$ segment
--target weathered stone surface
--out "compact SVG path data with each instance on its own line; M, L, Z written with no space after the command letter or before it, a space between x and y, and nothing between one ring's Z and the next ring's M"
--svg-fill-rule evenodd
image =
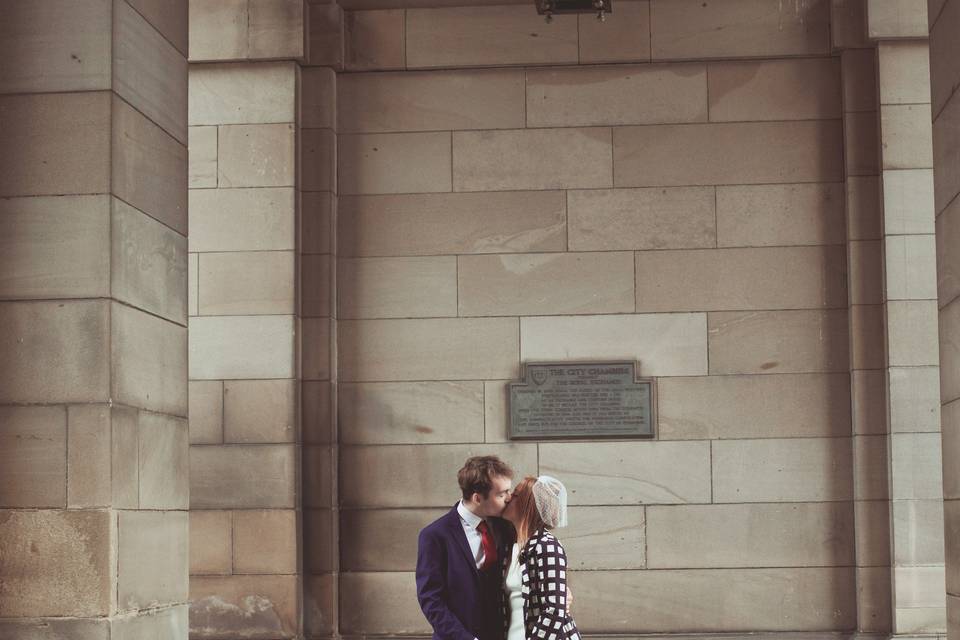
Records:
M800 503L796 504L752 504L665 506L647 507L646 534L647 568L782 567L796 567L850 566L854 561L854 523L852 506L848 503ZM703 531L712 531L710 545L704 545L701 536Z
M871 176L880 173L880 148L878 114L874 111L870 112L845 113L843 121L844 148L847 152L845 158L845 168L848 176Z
M411 444L473 442L483 441L484 421L483 403L484 393L482 382L471 381L467 382L343 383L338 384L338 428L342 444Z
M192 189L199 188L217 188L217 162L218 158L217 151L217 138L218 134L216 126L190 126L188 130L188 188Z
M892 505L893 555L892 562L897 566L944 564L945 559L944 516L944 501L939 499L922 499L920 500L893 500Z
M261 445L193 446L190 452L190 509L225 508L293 508L295 489L295 449L292 445L276 444Z
M114 509L139 509L139 410L114 404L111 411L112 448L111 475L113 503Z
M650 4L647 0L618 2L616 20L608 20L602 23L596 20L593 14L578 15L579 59L581 63L620 62L644 62L650 60Z
M557 16L552 24L546 25L541 17L520 6L477 6L422 9L409 9L406 13L406 59L408 68L453 67L556 63L576 63L578 58L577 21L574 16Z
M106 297L109 291L110 204L107 196L61 196L53 197L0 198L0 252L3 256L4 271L0 275L0 297L10 299Z
M350 71L402 69L406 66L405 12L402 8L397 10L350 11L343 14L344 66Z
M296 72L294 62L263 62L251 64L199 64L191 65L189 77L189 103L190 125L260 124L294 122Z
M218 156L218 186L223 187L270 187L293 186L295 181L295 129L294 124L258 124L228 125L219 127Z
M112 67L113 74L112 89L123 99L183 144L187 144L187 61L184 54L180 51L127 2L115 2L113 14ZM171 3L171 8L182 5L182 2ZM174 15L176 8L168 13Z
M458 290L457 285L458 263L456 256L340 259L337 265L339 317L348 319L371 318L454 317L457 313Z
M0 584L0 617L90 617L105 616L110 614L113 565L111 560L116 535L111 514L107 510L59 511L26 511L13 510L0 513L0 563L3 567L3 580Z
M555 128L500 131L459 131L453 133L453 191L503 191L519 189L539 190L573 188L601 188L614 186L613 161L611 154L611 130L607 128Z
M744 247L842 244L845 239L844 228L844 185L840 183L821 184L761 185L716 187L717 244L721 247Z
M185 602L188 596L189 557L188 552L189 533L188 514L184 511L121 511L119 515L118 536L118 606L120 610L140 610L171 604Z
M189 50L191 62L210 60L226 60L246 58L248 53L248 0L198 0L189 2Z
M112 104L111 188L114 195L182 234L187 233L187 203L188 157L186 144L174 138L154 123L118 97L114 97Z
M110 187L111 93L103 91L65 94L44 94L1 96L0 104L0 148L20 150L16 155L6 154L0 160L0 191L4 196L35 195L94 194L109 192Z
M710 311L723 310L837 308L847 306L845 251L842 246L828 247L774 247L713 250L649 251L636 253L636 311L641 312Z
M297 524L297 512L293 510L246 510L235 512L233 518L233 568L237 574L297 574L298 545Z
M189 443L188 426L186 420L153 413L141 412L139 419L139 462L140 506L144 509L187 509L189 505Z
M112 389L113 399L128 405L178 416L187 417L187 328L119 303L113 303L111 307Z
M110 34L111 2L76 2L64 1L39 3L29 2L9 3L5 11L5 18L0 29L0 58L6 61L0 73L0 93L39 93L59 91L84 91L110 89L111 69L111 39Z
M273 250L293 250L295 246L295 194L293 188L258 188L232 189L190 190L190 208L189 251L194 252Z
M842 140L839 120L816 121L723 123L632 127L618 127L613 130L614 165L615 169L614 186L621 187L745 184L777 184L797 182L838 182L842 176Z
M928 42L921 40L912 41L887 41L878 43L879 93L880 104L908 104L929 103L931 99L930 63L929 47Z
M304 23L306 7L302 0L250 0L248 4L249 17L248 32L249 56L256 59L299 58L305 54L305 33Z
M294 363L294 353L293 349L294 329L292 316L226 316L222 317L198 317L191 319L189 339L190 345L190 379L245 379L292 378Z
M307 634L318 634L326 636L333 634L338 627L338 582L336 574L328 573L327 574L306 576L304 580L303 599L304 628Z
M345 571L413 571L416 565L417 549L417 537L420 530L445 513L447 509L406 509L350 509L340 511L341 569Z
M112 426L110 406L105 404L70 405L67 410L67 507L72 508L104 507L112 505ZM116 482L122 482L123 478L117 477ZM55 469L57 464L48 465Z
M708 315L710 374L841 372L848 370L848 322L846 309L828 310L766 311L742 312L715 312Z
M672 64L631 66L585 67L562 69L531 70L526 73L526 124L530 127L609 126L633 124L657 124L707 121L707 79L706 66L702 64Z
M517 320L513 318L484 318L450 319L397 320L346 320L338 322L339 376L345 381L460 380L492 378L501 379L514 377L518 371L520 349Z
M66 302L0 302L0 325L5 328L0 337L0 402L34 403L81 402L106 402L110 395L110 341L109 302L89 300Z
M305 542L303 546L303 555L304 571L308 573L320 573L332 571L335 564L335 558L340 558L341 552L333 542L337 538L334 534L334 521L332 509L304 509L303 514L303 538ZM339 512L339 518L343 517L343 512Z
M224 434L225 443L278 443L293 442L296 438L296 380L226 380L224 384L223 404Z
M337 187L337 171L338 167L337 154L337 138L332 129L301 129L299 137L300 163L300 188L305 191L335 191Z
M110 640L110 620L106 618L91 619L74 618L70 619L54 618L8 618L0 620L0 637L22 640Z
M461 256L457 261L458 288L456 297L460 316L501 316L524 315L621 313L634 311L634 254L630 252L598 252L594 253L525 254Z
M142 16L180 51L185 56L187 52L188 42L188 8L189 2L185 0L175 0L171 2L167 0L127 0Z
M717 197L712 187L679 187L673 188L571 190L567 192L569 249L575 251L634 249L660 249L713 248L717 241L717 213L715 209Z
M520 319L520 361L537 361L607 359L632 359L641 361L641 374L645 376L672 376L703 375L707 374L707 335L705 314L698 313L654 314L554 317L526 317ZM510 375L485 377L505 379Z
M572 570L583 569L593 570L612 569L626 570L646 568L647 558L645 508L638 506L576 506L569 509L569 525L559 533L568 557L568 565Z
M219 380L191 380L188 384L190 444L220 444L223 440L223 382Z
M712 443L713 502L795 502L845 501L853 499L853 483L849 465L852 455L851 438L812 438L804 439L726 440Z
M195 510L189 511L189 538L190 556L189 565L190 575L227 575L232 573L232 519L233 515L231 511Z
M340 581L340 597L342 617L340 623L342 632L361 634L371 633L380 634L430 634L431 627L420 611L405 604L416 600L416 582L411 572L365 572L342 574Z
M360 133L473 129L508 129L524 127L524 79L522 71L500 70L449 71L360 74L343 74L337 80L337 133Z
M651 5L652 41L652 56L653 60L724 57L771 57L789 55L829 54L830 50L830 12L828 2L812 2L795 6L774 4L761 0L739 0L717 3L704 3L700 0L652 0Z
M332 426L333 420L332 409L334 402L336 383L328 381L301 381L300 389L301 429L304 443L315 444L329 444L333 441Z
M136 615L115 617L111 622L111 640L166 640L170 638L178 638L187 637L189 609L185 604Z
M33 508L56 507L63 508L67 506L67 414L64 407L24 407L9 406L0 408L0 505L7 508Z
M402 256L477 253L493 253L566 250L565 198L562 191L540 192L516 192L340 197L338 212L338 255L343 256Z
M749 375L663 378L658 381L658 425L660 440L685 439L703 439L840 436L850 434L850 410L849 379L847 373L818 374Z
M854 568L791 568L575 572L568 578L577 597L574 605L579 629L588 633L634 633L638 632L667 633L680 629L696 632L739 631L758 628L774 631L790 631L798 628L826 631L842 626L851 629L856 623L856 596ZM648 603L643 608L635 607L636 602Z
M116 198L111 201L112 210L111 223L111 289L113 297L182 325L186 325L187 305L183 283L187 275L187 239L182 235Z
M882 143L882 169L908 169L929 168L933 166L931 111L929 103L917 105L887 105L881 106L880 114Z
M199 314L204 315L217 315L224 316L293 314L295 304L295 257L292 251L259 251L200 254L199 259Z
M594 442L590 443L546 443L539 446L540 471L563 479L570 488L569 503L575 505L668 504L702 503L710 501L710 447L708 442L650 442L606 443Z
M190 579L190 637L215 640L242 634L245 638L266 639L293 637L296 632L297 604L297 576L231 576L227 577L195 576Z
M710 120L714 122L731 121L794 120L839 118L841 114L840 65L836 58L815 58L811 59L710 63L709 71Z
M435 132L358 134L344 134L337 138L337 155L338 191L344 194L401 194L443 192L451 191L451 133L441 131Z
M300 71L301 76L300 117L301 126L307 128L325 128L332 129L336 128L338 92L342 90L340 83L343 78L338 78L336 72L328 67L302 67Z

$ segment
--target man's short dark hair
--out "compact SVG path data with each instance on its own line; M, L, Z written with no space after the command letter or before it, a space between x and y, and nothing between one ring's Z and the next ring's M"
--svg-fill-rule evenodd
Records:
M458 473L458 481L464 500L469 500L474 493L480 493L486 499L493 485L493 478L498 476L513 478L513 470L497 456L476 456L467 459L463 466Z

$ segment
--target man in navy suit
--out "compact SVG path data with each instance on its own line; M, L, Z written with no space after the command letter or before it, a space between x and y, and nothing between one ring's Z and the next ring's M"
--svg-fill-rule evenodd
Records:
M499 517L510 500L513 470L496 456L479 456L468 459L457 475L463 498L446 514L423 529L419 534L416 578L418 598L422 611L434 630L433 640L504 640L505 629L504 616L505 607L502 571L504 559L509 560L514 535L510 525Z

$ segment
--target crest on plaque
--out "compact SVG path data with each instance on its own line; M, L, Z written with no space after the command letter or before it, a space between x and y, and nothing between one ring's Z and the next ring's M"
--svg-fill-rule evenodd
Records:
M523 364L522 380L509 383L509 439L594 438L652 438L655 434L656 413L655 400L655 379L636 377L638 365L635 361L611 362L533 362Z

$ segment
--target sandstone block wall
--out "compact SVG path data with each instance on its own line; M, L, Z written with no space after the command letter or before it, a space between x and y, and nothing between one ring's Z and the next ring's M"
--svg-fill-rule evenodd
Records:
M345 14L346 72L338 76L338 244L341 634L424 633L429 630L416 605L413 577L416 531L456 501L455 469L472 453L498 452L522 474L554 473L571 489L571 528L559 533L570 550L580 626L589 633L883 629L890 615L858 611L858 581L880 602L889 597L889 559L856 538L854 507L867 498L886 504L886 449L871 448L882 467L853 478L853 456L872 442L852 439L850 369L883 371L878 261L855 282L847 269L846 175L878 175L844 168L845 87L839 58L831 56L828 3L701 3L631 2L604 26L587 17L560 17L548 26L524 6L358 11ZM658 380L659 432L656 442L509 443L506 437L506 381L518 377L522 361L629 357ZM848 294L866 307L848 319ZM865 509L876 525L885 527L881 511ZM874 196L863 223L880 213ZM865 430L885 428L862 415Z
M186 193L187 2L85 1L6 4L0 34L0 51L6 61L0 75L0 143L5 151L0 164L0 325L0 452L0 637L187 637L188 453L187 396Z

